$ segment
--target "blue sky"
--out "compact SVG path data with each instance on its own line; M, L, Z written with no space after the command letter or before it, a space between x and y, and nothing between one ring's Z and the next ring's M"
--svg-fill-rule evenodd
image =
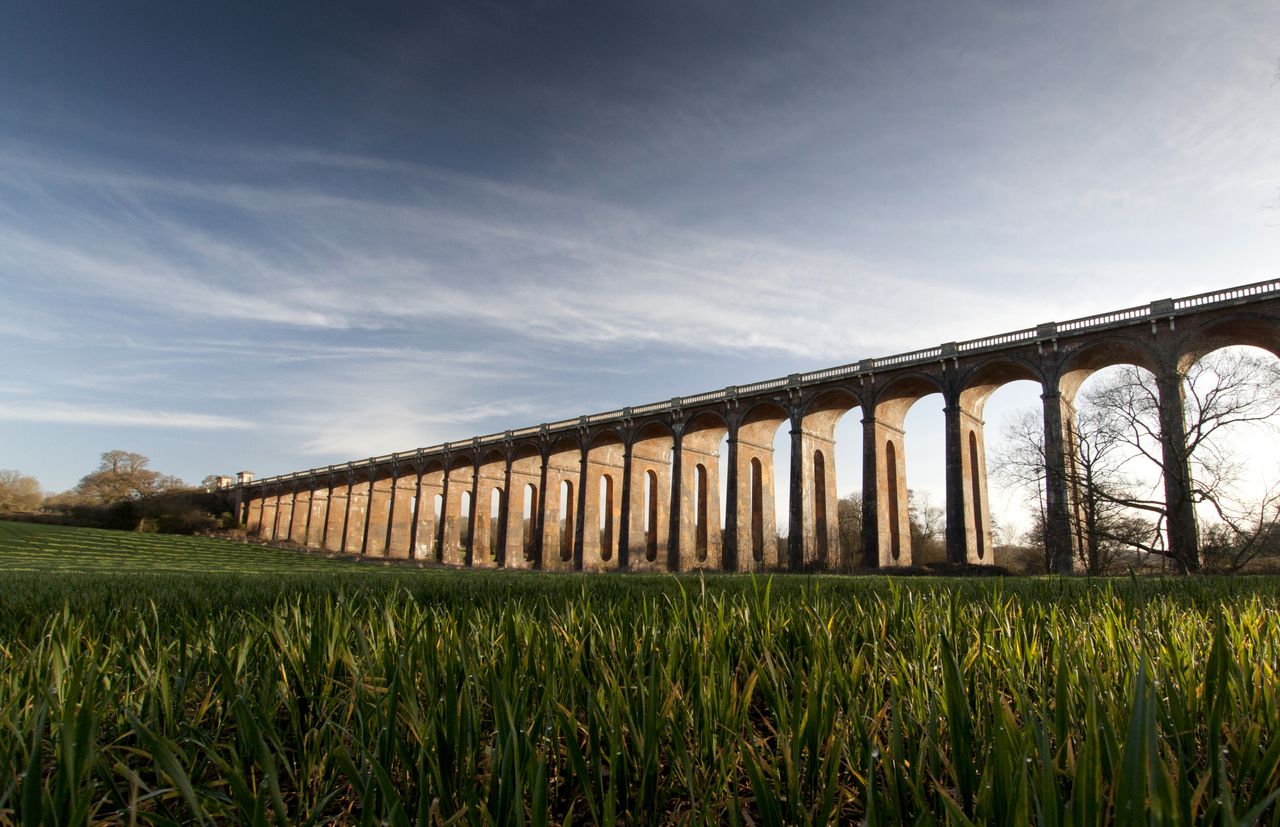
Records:
M0 464L37 475L48 491L69 488L112 447L147 453L156 468L194 482L213 472L277 473L520 426L1273 277L1280 245L1280 8L1273 2L719 4L487 3L373 5L11 3L0 18ZM940 411L926 399L909 421L909 480L941 492ZM990 431L1011 409L1037 401L1031 387L1004 390L987 409ZM842 491L858 479L844 456Z

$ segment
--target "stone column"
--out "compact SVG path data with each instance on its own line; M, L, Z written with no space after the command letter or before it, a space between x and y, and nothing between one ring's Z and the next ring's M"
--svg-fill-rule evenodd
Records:
M329 490L325 487L320 487L317 480L317 487L312 490L308 520L307 534L305 544L310 547L318 548L323 546L326 529L326 525L329 497Z
M262 521L260 536L263 540L271 541L275 539L276 516L278 509L278 494L270 494L264 496L263 500Z
M633 444L629 441L624 443L623 465L620 486L620 514L619 518L617 548L617 567L623 570L630 569L630 540L632 505L632 490Z
M330 485L325 534L323 548L333 551L341 551L345 550L346 524L349 501L349 484L331 479Z
M311 505L311 490L294 491L293 498L289 537L290 541L305 546L307 539L308 520L310 515Z
M695 449L682 439L680 470L681 507L679 537L682 571L700 568L717 569L722 568L719 486L719 454ZM697 514L699 500L705 496L705 522L700 522ZM698 465L703 465L705 490L699 490L697 469Z
M586 502L586 495L588 487L588 457L585 447L580 456L580 469L577 479L577 485L575 493L577 504L573 529L574 533L574 542L572 568L576 571L582 571L584 560L584 545Z
M532 515L535 521L535 554L534 569L541 569L546 566L547 554L545 539L546 519L548 503L551 499L551 493L548 488L548 468L549 458L548 449L544 445L541 460L540 480L536 512Z
M247 501L247 509L246 530L250 533L261 537L262 522L263 520L263 499L260 493L256 496L250 495Z
M438 554L438 562L445 563L451 559L450 554L446 549L449 524L449 510L451 499L449 471L446 467L442 474L442 478L440 491L441 497L441 506L440 513L435 521L434 532L434 548ZM434 516L434 503L432 512Z
M869 568L879 567L881 563L881 539L879 525L879 463L878 432L874 416L868 406L864 409L863 426L863 465L862 502L862 566Z
M628 508L630 516L627 526L629 551L628 568L638 571L663 571L667 568L670 550L670 494L672 465L667 453L670 449L663 442L659 448L651 442L646 445L634 440L629 453L630 458ZM650 472L653 476L651 499L646 503L646 492Z
M346 533L344 552L352 554L364 554L369 500L369 484L367 480L360 480L353 474L349 481L348 490Z
M1075 508L1070 482L1073 476L1074 456L1068 447L1073 443L1068 439L1072 425L1072 414L1070 401L1064 398L1055 386L1046 386L1041 396L1043 408L1046 474L1045 485L1045 533L1046 551L1053 572L1061 574L1070 573L1074 566L1078 549L1074 538L1072 515Z
M498 564L499 554L498 538L493 537L495 527L501 527L501 514L505 510L508 496L502 487L506 480L506 466L491 462L477 464L474 486L473 505L473 530L471 534L471 565L475 567L494 567ZM495 490L499 493L499 511L496 524L492 512L492 502Z
M393 479L390 522L387 543L387 554L392 557L405 558L410 557L413 546L413 537L417 491L416 475L399 473Z
M780 567L779 550L777 542L774 478L773 446L747 441L739 430L737 439L730 443L732 452L736 452L736 527L739 570L773 570ZM759 484L753 483L752 461L759 464Z
M499 516L499 524L497 536L497 546L495 550L495 562L498 567L508 567L508 559L507 548L512 502L518 500L512 489L512 461L509 453L504 468L503 491Z
M472 520L476 508L474 487L475 477L474 468L469 465L458 465L447 472L442 521L444 529L442 548L442 559L446 564L458 566L470 565L470 542L463 544L463 533L473 530ZM464 491L470 494L470 507L464 514L462 508Z
M273 539L279 541L285 541L289 539L293 509L293 491L285 492L281 491L277 497L276 523L274 528Z
M793 571L801 570L805 562L804 548L812 543L811 536L806 543L806 534L811 532L808 523L805 506L805 474L803 429L794 416L791 421L791 453L789 499L788 554L787 569Z
M809 431L802 431L801 449L804 466L802 478L805 522L803 537L802 569L822 571L831 569L839 559L840 544L837 488L834 440ZM822 468L819 474L816 456L820 451L822 455Z
M736 423L731 423L728 431L727 444L725 523L722 539L722 568L727 571L742 571L739 561L738 513L739 489L738 429Z
M993 562L989 506L987 491L983 421L957 403L949 401L944 409L946 449L946 535L947 561L954 564L989 564Z
M870 522L870 531L864 516L864 549L868 549L866 538L869 533L875 537L874 545L880 566L908 566L913 564L913 551L911 545L903 431L886 423L878 418L872 418L864 427L864 476L870 468L875 475L874 498L875 517ZM864 503L864 515L871 506Z
M622 444L612 443L604 446L596 446L588 451L583 480L582 511L581 557L583 570L602 571L618 568L619 527L622 510L619 493L621 472L624 466L619 451L626 455ZM602 512L601 497L612 487L606 512ZM602 537L601 522L607 530Z
M373 556L385 555L393 501L392 490L393 481L388 478L378 479L371 475L369 486L369 495L364 553Z
M408 551L408 556L413 559L417 559L421 556L419 552L419 532L421 528L421 522L423 506L423 480L422 467L415 467L413 511L411 518Z
M1166 528L1169 549L1178 565L1186 572L1200 571L1198 528L1193 497L1193 483L1187 446L1187 435L1185 413L1185 390L1182 377L1174 368L1166 367L1160 370L1156 377L1160 408L1159 412L1164 489L1167 519Z
M670 497L667 571L680 571L682 567L681 559L683 551L681 547L683 502L682 485L682 431L678 429L674 432L673 442L672 481Z

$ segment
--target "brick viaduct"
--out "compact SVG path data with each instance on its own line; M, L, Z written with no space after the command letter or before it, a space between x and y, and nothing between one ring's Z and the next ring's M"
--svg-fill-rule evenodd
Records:
M989 563L993 561L982 416L985 400L1006 382L1032 379L1042 388L1046 467L1047 546L1057 571L1070 571L1081 541L1073 513L1070 437L1076 391L1091 373L1111 365L1132 364L1151 370L1160 393L1168 547L1181 559L1196 560L1198 541L1185 449L1182 371L1198 357L1227 345L1254 345L1280 356L1280 279L1068 321L807 373L254 481L244 472L233 487L241 523L264 538L365 555L437 560L454 566L589 570L824 570L843 562L868 567L929 563L913 556L908 522L903 422L912 405L927 394L942 393L945 413L946 555L949 562ZM838 419L856 406L863 412L863 533L860 560L840 561L833 436ZM773 467L773 434L785 422L791 435L787 548L777 548ZM720 516L719 449L728 437L726 513Z

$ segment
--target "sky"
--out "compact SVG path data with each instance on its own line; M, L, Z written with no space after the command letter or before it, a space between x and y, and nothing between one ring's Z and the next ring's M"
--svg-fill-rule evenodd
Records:
M1262 2L956 3L306 3L10 3L0 10L0 465L36 475L48 491L70 488L110 448L145 453L155 469L195 482L212 473L275 474L646 402L1275 277L1280 236L1280 5ZM908 420L908 482L942 502L941 400L919 402ZM1039 400L1029 384L999 391L986 410L991 442L1003 418ZM861 478L849 438L836 455L842 493ZM836 435L858 434L855 412Z

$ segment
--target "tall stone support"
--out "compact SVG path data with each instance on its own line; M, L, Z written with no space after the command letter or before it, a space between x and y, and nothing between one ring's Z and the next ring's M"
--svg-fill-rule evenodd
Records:
M264 497L259 493L248 498L246 528L249 533L258 536L262 535Z
M439 560L439 541L442 527L443 503L443 493L445 481L444 471L435 465L423 471L419 478L417 505L414 558L425 560ZM437 501L440 505L440 512L437 514Z
M293 497L289 536L289 540L294 543L305 546L307 541L308 520L310 516L312 492L309 488L295 492Z
M582 472L580 449L574 444L571 448L564 442L547 457L544 480L542 547L542 568L546 570L563 571L573 570L576 556L576 539L580 501L579 495Z
M684 519L683 494L684 478L683 469L682 431L677 430L675 433L671 477L669 521L669 531L666 568L670 571L680 571L682 564L682 524Z
M442 550L442 562L448 565L463 566L467 561L468 544L466 535L471 527L471 522L475 509L473 490L475 475L474 469L470 464L462 463L452 468L448 473L444 499ZM465 507L469 499L470 505Z
M911 542L905 460L904 431L875 418L865 431L864 450L864 469L873 468L875 475L875 510L874 535L880 566L908 566L920 561L913 561ZM864 524L864 535L871 533L870 528Z
M498 565L499 538L498 533L501 523L501 513L507 507L505 487L506 483L506 461L500 457L494 455L479 466L475 486L476 498L474 522L475 528L472 540L471 566L483 568L492 568ZM495 492L498 498L498 509L495 514L493 507Z
M1073 485L1076 479L1072 437L1074 413L1071 401L1054 386L1046 386L1041 396L1043 409L1044 433L1044 450L1046 471L1045 488L1045 532L1046 550L1053 572L1063 574L1071 572L1082 548L1082 538L1079 532L1082 522L1075 514L1079 500Z
M502 506L500 515L495 548L496 560L498 567L507 567L506 556L507 537L511 515L511 504L510 500L512 481L511 461L504 462L505 469L503 487Z
M329 491L327 487L320 487L318 482L311 492L306 537L303 544L317 549L323 546L326 529L326 524L329 501Z
M881 497L879 484L882 468L880 436L874 414L864 409L863 421L863 461L862 508L862 566L869 568L878 567L882 564L882 540L879 518Z
M538 515L540 510L540 494L542 463L539 455L526 455L515 458L509 466L509 482L506 500L505 567L516 569L533 568L536 564Z
M331 480L324 538L322 546L325 550L336 551L345 551L346 525L350 492L350 485L348 480Z
M264 497L259 535L261 539L271 541L275 539L276 535L277 514L279 505L278 495L272 494Z
M1199 539L1193 496L1194 491L1187 445L1187 432L1185 412L1185 387L1181 374L1170 366L1157 371L1156 380L1159 397L1159 411L1164 490L1167 519L1166 530L1169 551L1185 572L1194 572L1200 570Z
M345 536L343 551L349 554L363 554L370 498L369 483L367 478L353 476L349 479Z
M392 478L392 493L390 525L388 534L387 557L406 558L411 556L413 536L414 513L417 497L417 476L404 468L399 468L397 475Z
M682 446L680 498L680 566L681 570L703 569L718 570L722 568L722 529L719 487L719 453L693 447L687 438Z
M737 427L732 425L727 435L726 449L727 453L725 471L725 498L724 529L722 535L722 565L725 571L740 571L738 550L738 498L739 490L738 473L739 469L738 456L738 440Z
M367 517L366 540L364 546L364 553L371 556L381 556L386 554L388 528L391 515L393 482L389 477L372 478L369 488L369 499Z
M633 440L629 451L630 475L627 528L628 536L628 569L638 571L667 571L670 540L670 517L673 440L666 428L651 427L640 432Z
M780 550L777 543L777 530L775 500L774 457L772 437L777 428L777 422L766 421L743 425L738 428L736 441L731 435L731 458L736 453L737 470L736 521L738 560L738 570L745 571L775 570L781 567Z
M802 569L823 571L833 568L839 557L840 544L838 503L834 439L806 430L801 434L801 445L804 467L802 478L804 511L803 552Z
M606 571L618 568L620 533L623 509L621 480L624 470L624 445L620 439L614 439L593 446L587 451L584 472L582 507L583 534L582 539L582 569L588 571Z
M788 549L786 568L792 571L804 570L805 562L805 548L812 543L811 532L811 527L805 501L806 479L806 470L804 458L804 441L802 427L793 420L792 424L790 446Z
M947 558L950 563L988 564L994 563L985 455L984 424L980 418L957 403L949 403L945 409L946 535Z
M276 522L273 535L273 540L282 541L288 540L290 531L293 512L293 491L280 493L277 499Z
M629 445L624 450L621 489L620 495L621 499L618 538L618 568L624 570L630 569L630 522L632 518L632 452Z

